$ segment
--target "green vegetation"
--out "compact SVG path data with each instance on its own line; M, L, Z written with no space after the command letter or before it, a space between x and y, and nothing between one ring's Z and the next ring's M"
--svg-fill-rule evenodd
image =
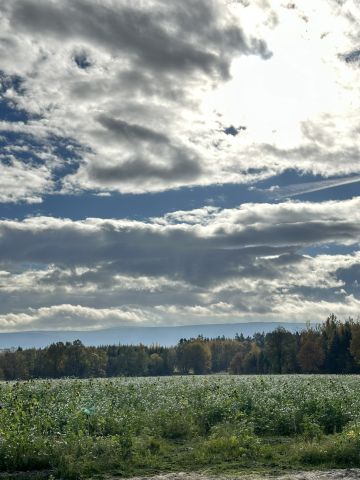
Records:
M118 345L95 347L86 347L79 341L64 343L60 342L43 349L33 349L10 351L0 353L0 379L8 380L73 377L78 378L132 376L158 376L178 374L200 374L226 372L237 374L310 373L360 373L360 323L350 319L344 322L339 321L331 314L321 327L314 329L309 328L301 332L292 333L281 328L267 334L259 333L247 338L240 335L233 339L219 338L213 339L199 338L180 341L176 347L168 348L157 346L146 347L142 345Z
M138 475L169 471L204 470L212 472L270 471L287 469L360 466L360 378L356 376L233 376L219 375L215 376L193 376L73 380L32 380L24 382L0 382L0 402L5 405L0 411L0 471L7 472L32 471L60 478L84 478L97 474Z

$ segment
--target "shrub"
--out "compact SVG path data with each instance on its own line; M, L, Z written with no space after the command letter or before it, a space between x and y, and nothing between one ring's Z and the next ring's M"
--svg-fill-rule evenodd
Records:
M305 416L302 423L301 424L301 430L303 439L309 442L319 441L323 435L323 431L321 427L317 422L310 418Z
M232 424L226 423L220 424L212 428L210 436L205 440L195 453L195 455L198 461L207 462L237 460L253 458L258 452L260 445L260 439L253 433L253 429L246 422L238 424Z
M173 439L171 440L184 439L190 437L193 433L195 428L192 416L188 412L182 411L173 411L169 410L171 411L164 412L158 417L157 422L159 434L162 437L166 439Z

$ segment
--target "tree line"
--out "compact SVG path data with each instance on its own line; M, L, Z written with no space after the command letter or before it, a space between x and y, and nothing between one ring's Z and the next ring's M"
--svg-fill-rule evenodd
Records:
M85 346L78 340L71 342L59 342L42 349L18 349L14 351L3 351L0 355L0 380L16 380L20 379L76 377L76 378L130 376L155 376L181 374L202 374L226 372L233 374L278 374L301 373L360 373L360 322L352 319L341 322L332 313L324 323L316 327L293 333L283 328L278 328L269 333L257 333L250 337L238 335L233 339L222 337L211 339L200 337L189 339L181 339L175 347L128 345Z

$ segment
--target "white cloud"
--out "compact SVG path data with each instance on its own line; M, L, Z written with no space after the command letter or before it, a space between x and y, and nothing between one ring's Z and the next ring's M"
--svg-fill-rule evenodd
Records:
M150 317L140 310L136 309L129 310L125 308L111 309L100 309L84 307L79 305L69 305L66 304L36 309L30 309L26 312L22 313L13 313L0 315L0 328L6 331L15 331L19 329L45 329L66 330L79 328L88 330L93 329L98 329L105 326L133 325L137 323L144 323Z
M341 319L346 319L350 318L357 319L359 318L360 305L360 300L355 298L351 295L344 297L343 301L329 301L317 299L316 301L311 301L299 296L289 297L285 303L280 296L273 312L273 317L290 318L299 321L306 321L309 319L314 319L320 322L325 320L329 315L331 313L336 312L337 317Z
M357 91L360 69L356 61L346 62L347 55L358 48L359 34L356 20L360 17L356 3L349 1L342 5L328 0L298 5L296 9L286 9L282 1L242 3L217 0L179 3L156 0L147 3L82 0L76 3L47 1L14 0L0 3L1 27L0 54L5 75L18 75L22 79L21 90L11 87L2 95L29 114L31 119L26 123L3 122L4 130L18 130L44 142L54 137L78 143L79 166L75 173L62 173L62 187L65 193L92 189L98 192L117 191L131 193L158 191L189 185L248 182L268 177L290 168L324 175L346 175L360 172L356 129L359 105ZM225 135L224 129L231 125L247 127L235 136ZM51 173L62 159L60 155L56 162L45 159L44 165ZM42 186L35 183L28 200L41 195ZM19 199L28 197L20 191ZM3 197L15 198L12 192Z
M25 201L29 203L38 203L42 201L42 195L53 188L51 175L46 167L27 166L15 159L7 160L7 164L2 164L0 154L0 202L12 202Z

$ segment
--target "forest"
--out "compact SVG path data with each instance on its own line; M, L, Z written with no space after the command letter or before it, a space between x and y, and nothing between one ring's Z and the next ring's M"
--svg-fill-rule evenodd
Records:
M134 345L124 345L84 346L79 340L64 343L58 342L41 349L24 349L8 350L0 352L0 380L12 380L71 377L76 378L133 376L154 376L221 373L226 372L233 374L285 374L300 373L349 374L360 373L360 322L350 318L345 321L339 321L333 313L320 325L293 333L281 328L265 334L260 332L250 337L239 335L232 339L221 337L210 339L202 337L181 340L173 347Z

